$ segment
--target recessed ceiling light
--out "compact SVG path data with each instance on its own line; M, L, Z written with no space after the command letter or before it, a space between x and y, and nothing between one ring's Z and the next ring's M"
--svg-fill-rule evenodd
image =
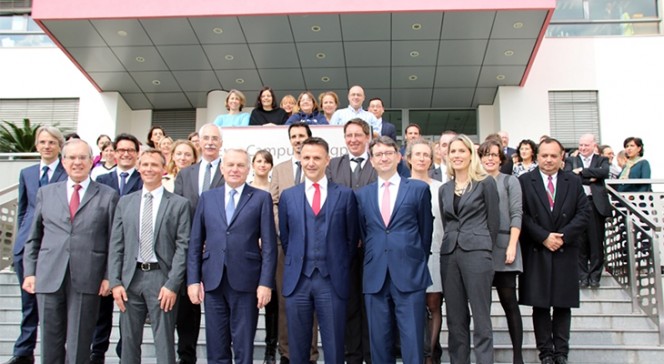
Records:
M414 58L419 56L420 55L419 51L411 51L410 54L410 56Z
M416 23L412 24L411 28L414 30L420 30L422 27L423 26L419 23Z
M119 30L117 33L118 35L122 37L126 37L128 34L127 32L123 30Z
M411 75L407 78L411 81L414 81L418 79L418 76L416 75Z
M322 76L324 77L321 77L321 81L324 82L328 82L330 81L330 77L326 76Z
M326 58L326 54L322 52L320 52L316 54L316 58L321 59L322 59Z
M514 51L510 50L506 50L504 53L505 56L509 57L514 55Z
M500 81L504 80L506 78L505 75L500 74L496 76L496 79Z
M213 33L217 34L221 34L223 33L223 29L219 27L216 27L212 29Z
M516 22L513 24L513 28L516 29L520 29L524 26L523 22Z
M246 81L245 80L241 78L238 78L234 81L238 84L242 84Z
M317 25L315 25L311 27L311 29L313 32L317 32L321 31L321 27Z
M152 84L156 86L160 85L161 84L160 80L155 80L157 79L153 80L152 79Z
M140 63L141 63L145 62L145 58L140 56L136 57L135 60Z
M224 58L229 61L233 60L234 58L234 56L229 54L230 55L225 55Z

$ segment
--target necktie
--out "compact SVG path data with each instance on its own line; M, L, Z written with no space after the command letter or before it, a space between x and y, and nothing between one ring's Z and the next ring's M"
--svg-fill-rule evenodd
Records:
M387 227L389 223L391 214L390 211L390 193L389 189L390 183L391 182L387 181L383 184L384 188L381 205L381 215L383 219L385 226Z
M552 177L553 176L548 176L547 193L548 198L550 206L550 209L553 210L554 206L555 189L553 184Z
M321 207L321 196L320 185L317 183L313 183L313 186L315 190L314 193L312 201L312 209L315 215L318 215L320 211Z
M153 254L153 196L149 193L144 194L144 200L140 236L140 251L139 249L140 259L144 262L148 262L152 260Z
M121 172L120 175L121 179L120 180L120 194L121 196L124 195L127 179L127 178L129 174L128 172Z
M364 158L360 157L356 158L353 158L350 160L356 163L356 165L354 169L353 169L351 177L353 182L354 183L358 181L362 168L361 163L363 162Z
M74 190L71 197L69 206L70 214L70 221L73 221L76 213L80 204L80 200L79 191L82 187L80 184L76 184L73 186Z
M49 182L48 174L49 168L48 166L43 166L42 169L43 173L40 178L39 185L40 187L43 186L47 185Z
M301 161L296 161L297 168L296 171L294 183L297 184L301 183L302 175Z
M236 189L231 189L229 193L230 193L229 200L227 201L226 208L226 214L227 224L230 224L231 221L235 210L235 203L234 198L237 193Z
M208 164L206 168L203 180L202 192L204 192L210 189L211 179L212 163L208 163Z

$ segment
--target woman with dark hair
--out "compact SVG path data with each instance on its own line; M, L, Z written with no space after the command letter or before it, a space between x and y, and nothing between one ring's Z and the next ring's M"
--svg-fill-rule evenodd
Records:
M314 96L311 92L307 91L302 93L299 95L297 105L299 109L299 112L295 113L287 120L286 125L290 125L294 123L302 122L311 125L327 125L329 124L323 113L319 113L318 104Z
M161 126L153 126L149 131L148 135L147 136L147 145L151 148L158 149L159 141L165 136L166 136L165 132Z
M288 118L286 111L278 106L276 97L273 90L269 86L265 86L258 94L255 107L251 113L249 125L283 125Z
M519 144L517 148L517 154L518 162L514 166L512 171L512 175L518 177L523 174L529 172L533 170L537 167L537 146L534 141L527 139L523 139Z
M240 91L233 89L228 92L225 102L225 106L228 111L227 114L218 115L214 121L214 124L221 127L242 126L249 126L249 113L242 113L241 111L246 104L246 96Z
M519 243L522 219L522 193L519 181L515 176L500 173L500 167L506 160L499 140L487 139L478 149L481 162L486 172L495 179L499 198L499 209L500 223L496 243L493 248L493 260L495 273L493 283L497 290L500 302L506 316L513 349L513 363L523 363L522 351L523 333L523 325L516 292L516 276L523 271L523 265Z
M111 138L108 135L104 134L100 134L96 140L96 144L99 150L99 155L96 156L93 161L93 168L100 164L101 161L103 161L103 145L107 142L112 142Z
M642 139L637 137L627 137L623 144L625 152L626 163L619 177L621 179L651 179L651 169L648 161L642 158L644 154L644 145ZM652 192L651 184L622 184L617 186L617 190L620 192Z
M268 191L270 182L269 179L269 174L272 169L273 165L273 158L270 152L265 149L263 149L256 152L252 159L252 167L254 174L254 179L250 184L254 187Z
M92 180L96 180L97 176L108 173L112 172L116 167L116 162L113 144L111 141L104 141L100 147L101 153L101 158L99 162L93 168L90 173Z

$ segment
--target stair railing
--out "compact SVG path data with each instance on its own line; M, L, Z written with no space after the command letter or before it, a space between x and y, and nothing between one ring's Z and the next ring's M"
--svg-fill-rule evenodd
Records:
M642 179L634 180L607 180L606 183L612 206L612 216L606 220L605 254L605 267L632 297L632 311L642 310L658 327L660 345L664 345L664 308L662 286L662 269L660 252L662 251L664 219L664 192L618 192L614 187L620 184L664 184L663 180Z
M0 271L13 265L13 245L17 227L17 196L18 184L14 184L0 190Z

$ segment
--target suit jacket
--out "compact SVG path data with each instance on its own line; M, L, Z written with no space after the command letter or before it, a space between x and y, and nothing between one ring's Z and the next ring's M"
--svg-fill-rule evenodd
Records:
M26 244L24 256L24 264L25 276L36 276L36 293L52 293L60 289L68 268L73 287L80 293L97 294L102 280L107 278L107 262L110 236L115 208L118 201L118 194L107 186L91 181L81 201L72 223L69 213L69 203L67 199L67 181L46 185L38 190L35 214L30 237Z
M238 292L255 292L259 285L274 288L277 258L275 225L270 194L245 184L230 224L227 224L226 211L225 186L204 192L201 196L192 224L190 243L187 262L187 285L203 282L206 291L212 291L219 287L225 271L231 287Z
M377 181L368 185L355 192L358 201L360 230L365 249L363 284L363 293L368 294L377 293L383 287L388 271L393 284L402 292L409 292L426 289L432 283L427 264L430 252L433 229L433 217L431 211L431 194L428 184L418 180L411 180L402 178L398 190L389 225L385 226L379 209Z
M358 239L357 212L357 205L355 195L351 189L329 181L327 197L321 211L325 212L325 223L321 235L325 238L326 262L333 287L339 296L343 298L349 298L349 268L351 260L355 253ZM306 254L306 246L307 234L315 233L305 231L306 224L302 221L305 208L309 208L305 192L305 184L301 183L286 190L281 194L279 212L280 237L285 256L283 286L283 296L289 296L294 292L300 279Z
M396 127L391 123L385 119L383 117L382 121L381 134L383 136L388 136L394 140L395 141L397 140L396 131Z
M199 166L206 161L202 160L201 161L180 171L175 180L174 193L184 197L189 200L190 205L191 217L193 218L199 199ZM219 167L215 170L211 180L210 189L213 189L224 185L224 180L221 171L221 161Z
M428 172L429 177L436 180L446 183L449 179L447 175L447 166L443 172L442 167L442 166L446 166L444 165L438 166L440 167L430 169Z
M453 180L441 186L439 194L439 202L444 229L443 242L441 248L441 254L449 254L453 252L457 245L464 251L484 250L492 251L497 237L500 223L499 196L494 178L489 176L478 182L473 182L472 188L460 197L458 214L453 207L455 183Z
M279 227L278 214L278 205L281 193L286 189L295 185L294 176L295 171L291 160L290 159L280 163L273 169L270 184L270 191L272 198L274 207L273 214L276 219L276 226Z
M565 162L565 171L571 171L577 168L583 168L578 175L581 179L582 184L589 186L591 191L593 204L597 210L602 216L607 217L611 215L611 208L604 180L609 178L610 166L607 158L600 155L592 154L589 168L585 168L581 156L567 158Z
M119 183L119 177L117 169L108 173L100 175L97 177L96 181L100 183L108 186L114 189L119 195L124 196L129 194L133 192L141 190L143 186L143 183L140 174L137 170L133 172L127 181L126 180L125 188L122 194L121 193Z
M365 164L360 173L359 180L355 182L355 186L351 184L351 163L349 153L342 156L333 158L332 158L327 168L326 174L329 179L339 184L356 190L372 182L375 182L377 178L377 174L370 161L365 161Z
M37 191L40 187L39 182L41 175L40 164L35 164L21 170L19 178L18 201L17 215L18 229L13 250L14 256L19 256L23 254L24 247L30 233L30 229L34 215ZM63 181L67 179L67 175L61 162L59 163L50 179L49 183L54 183Z
M547 195L539 168L520 176L523 195L523 218L520 242L522 247L524 271L519 277L520 303L537 307L579 307L578 264L578 244L580 236L586 229L590 218L589 204L579 178L570 172L558 171L554 208L551 212ZM542 244L551 232L563 233L564 245L553 253Z
M190 214L188 201L184 198L164 190L157 214L154 229L154 250L159 266L159 270L167 279L164 286L174 292L178 291L184 279L186 267L186 253L188 245L190 232ZM137 260L140 247L140 210L143 198L142 189L120 198L114 217L110 243L110 249L108 263L110 288L121 285L126 288L130 285L137 267Z

